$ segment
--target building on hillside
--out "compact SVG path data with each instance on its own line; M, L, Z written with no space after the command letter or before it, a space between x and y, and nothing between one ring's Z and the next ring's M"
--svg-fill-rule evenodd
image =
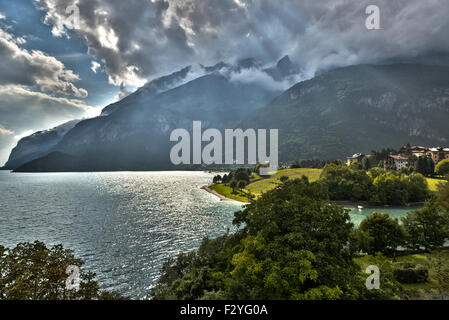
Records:
M428 148L421 146L412 146L411 149L412 154L417 157L426 157L427 155Z
M357 153L351 156L352 157L347 157L347 163L346 161L347 166L349 166L355 163L357 163L361 161L363 159L364 155L361 153Z
M449 159L449 148L435 147L429 148L421 146L405 146L400 149L400 154L406 154L410 150L412 154L416 157L420 158L421 157L426 157L431 158L434 163L436 164L445 159Z
M445 159L449 159L449 148L435 147L433 148L429 148L427 152L427 156L431 158L435 164L437 164L441 161Z
M404 167L407 167L409 163L408 160L408 158L402 155L389 155L385 161L384 159L384 167L387 169L391 169L400 170Z

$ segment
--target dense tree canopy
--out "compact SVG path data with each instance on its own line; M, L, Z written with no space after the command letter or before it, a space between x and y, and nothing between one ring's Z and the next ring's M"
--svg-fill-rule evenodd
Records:
M151 293L155 299L342 299L363 298L366 294L365 281L366 277L354 261L351 240L353 225L349 220L348 210L328 203L327 190L322 184L296 179L282 184L262 196L235 214L234 224L240 228L234 235L226 235L214 240L205 239L198 251L182 255L165 263L160 280Z
M342 166L331 164L325 166L321 175L321 182L328 188L330 199L335 200L367 201L375 205L405 205L406 203L424 201L428 196L428 187L426 179L420 174L416 173L409 175L394 171L388 171L378 168L373 168L368 171L357 169L352 169L346 166Z
M80 259L76 258L71 250L64 249L62 245L56 245L49 249L41 242L37 241L33 243L20 243L15 248L11 249L0 246L0 300L4 299L23 300L74 300L85 299L89 300L96 299L124 299L118 293L100 292L98 283L94 280L95 274L82 272L81 266L85 263ZM71 289L66 289L66 281L69 275L66 272L68 266L77 266L80 270L80 277L79 290Z

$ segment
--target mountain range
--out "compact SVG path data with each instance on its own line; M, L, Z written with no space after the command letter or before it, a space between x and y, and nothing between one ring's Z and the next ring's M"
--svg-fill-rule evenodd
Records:
M431 146L445 145L449 144L449 67L409 64L392 64L390 65L360 65L336 69L299 83L287 90L267 106L249 115L238 126L242 128L279 128L279 153L280 161L287 162L304 159L342 159L357 152L365 153L382 148L398 148L408 143Z
M302 81L285 90L284 86L298 77L302 70L286 56L271 67L265 68L254 59L241 60L234 64L220 63L212 67L190 66L169 75L152 81L125 98L103 109L101 116L77 122L73 127L48 143L42 140L41 149L38 142L28 153L26 141L29 137L22 139L12 153L6 167L18 171L87 171L110 170L163 170L174 169L169 160L170 149L174 143L169 141L170 132L177 128L191 129L192 121L200 120L205 128L244 128L279 129L279 155L281 163L313 158L326 159L342 158L357 152L366 152L381 148L398 148L407 143L427 145L447 145L449 138L449 67L415 64L358 65L340 68L324 72L309 80ZM31 162L18 165L18 158ZM40 153L31 152L33 148ZM61 161L66 164L58 166Z
M44 144L39 156L29 160L35 160L44 155L59 156L63 154L77 157L79 165L74 166L73 171L86 170L156 170L173 169L169 157L171 145L169 138L171 131L177 128L190 129L194 120L200 120L205 128L233 128L248 114L265 105L282 92L285 84L281 82L290 78L300 69L286 56L273 66L265 69L254 59L243 59L233 64L221 63L208 67L200 65L187 67L172 74L152 81L118 102L105 107L99 117L80 121L49 148ZM10 169L25 170L18 163L10 160L17 158L17 152L13 151L6 166ZM49 171L58 170L53 166L46 167L43 163L38 171ZM244 75L251 74L255 75L255 79L247 80ZM47 157L38 163L49 162ZM61 171L67 171L65 165Z

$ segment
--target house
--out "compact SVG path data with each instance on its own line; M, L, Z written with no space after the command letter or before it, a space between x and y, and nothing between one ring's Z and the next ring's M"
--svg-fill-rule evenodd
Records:
M347 157L347 163L346 161L347 166L349 166L355 163L357 163L363 159L364 155L361 153L357 153L351 156L352 157Z
M429 148L427 152L427 156L431 158L435 164L438 164L441 160L448 159L449 159L449 148L435 147L433 148Z
M405 146L400 149L400 154L407 154L407 152L411 151L411 152L414 156L419 158L422 157L426 157L431 158L434 163L436 164L440 162L441 160L445 159L449 159L449 148L435 147L429 148L421 146Z
M421 146L412 146L411 149L412 154L417 157L426 157L427 155L428 148Z
M402 155L389 155L385 161L384 159L384 167L388 169L391 169L400 170L403 168L408 166L408 158Z

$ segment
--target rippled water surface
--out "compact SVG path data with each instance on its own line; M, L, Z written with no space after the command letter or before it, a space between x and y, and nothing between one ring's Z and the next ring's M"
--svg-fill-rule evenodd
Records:
M216 237L225 233L228 228L232 229L233 213L241 208L237 203L221 202L214 196L199 188L211 182L213 175L202 172L125 172L103 173L43 173L25 174L0 171L0 244L7 247L13 247L19 242L40 240L48 245L59 244L74 250L76 255L86 261L84 268L97 273L97 277L103 289L116 290L135 299L146 299L150 287L157 280L162 262L167 258L180 252L196 249L204 236Z

